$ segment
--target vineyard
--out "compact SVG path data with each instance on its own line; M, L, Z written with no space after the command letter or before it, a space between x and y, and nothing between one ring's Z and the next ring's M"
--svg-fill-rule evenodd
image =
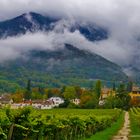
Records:
M131 140L140 140L140 108L139 108L134 107L130 109L130 114L131 128L131 136L132 134L131 138L132 136Z
M22 140L26 139L35 140L45 140L43 139L50 140L74 140L83 139L89 137L97 132L107 128L108 126L109 128L111 124L117 120L121 113L121 110L116 109L112 110L107 109L105 110L101 109L97 110L83 110L65 109L43 110L37 110L30 108L26 108L22 109L15 110L7 109L1 109L0 112L0 136L1 140L7 140L5 139L12 140L18 140L18 139Z

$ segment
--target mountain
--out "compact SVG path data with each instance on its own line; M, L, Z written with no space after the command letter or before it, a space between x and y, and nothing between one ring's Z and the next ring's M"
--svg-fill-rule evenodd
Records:
M77 84L83 86L88 86L90 85L90 81L94 79L101 79L109 81L114 80L118 81L123 80L127 80L127 76L123 73L121 67L111 62L96 54L90 53L86 51L81 50L68 44L67 43L63 49L61 49L53 51L37 51L35 50L31 51L27 54L26 55L26 59L22 58L12 61L5 62L5 64L0 66L0 71L1 79L0 83L2 83L2 88L5 89L5 85L3 85L3 81L7 80L10 84L9 90L13 89L14 87L19 85L24 86L26 85L27 79L31 79L33 82L31 83L35 86L59 87L66 84ZM19 84L15 85L14 83Z
M64 20L63 19L60 19L47 16L47 17L41 15L33 12L29 12L31 13L24 14L12 19L1 22L0 23L0 38L4 38L10 36L14 36L22 34L24 34L28 31L31 32L35 32L39 30L42 31L50 31L54 29L56 24L60 24L58 23ZM69 24L69 31L73 32L76 30L77 30L89 40L91 41L107 39L108 35L108 32L104 29L95 25L89 24L80 24L75 22L71 24L64 21L63 26L68 26L64 24ZM66 18L65 20L68 21Z
M15 36L20 34L24 34L28 31L30 32L34 32L38 30L50 30L52 29L51 25L53 22L53 24L57 22L58 20L58 19L47 17L45 17L39 14L33 13L32 12L30 13L21 15L15 18L8 20L0 22L0 37L2 38L10 36Z
M91 84L92 80L99 79L110 81L114 80L118 81L127 80L127 75L123 72L121 67L117 65L94 53L91 53L87 51L80 49L80 46L74 46L70 44L65 44L64 47L61 47L54 50L32 50L24 54L24 57L21 57L14 60L5 61L4 63L0 64L0 89L3 91L13 91L17 88L21 86L26 86L27 80L31 78L33 86L38 86L59 87L63 85L71 84L84 86L88 86ZM46 17L36 13L30 13L28 14L24 14L13 19L1 22L0 23L0 35L1 39L13 36L24 34L27 32L48 31L54 30L56 25L61 19L49 17ZM82 25L75 23L68 27L69 31L73 32L78 29L80 33L90 41L99 41L107 38L108 32L102 28L89 24L89 26Z

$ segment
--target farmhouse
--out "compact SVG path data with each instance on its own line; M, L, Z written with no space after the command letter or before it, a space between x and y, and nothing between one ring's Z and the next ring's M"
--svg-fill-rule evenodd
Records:
M99 101L99 105L104 105L105 101L106 98L110 96L115 96L115 90L114 92L111 88L103 87L101 90L100 100Z
M32 101L32 105L34 108L41 109L52 109L54 106L54 102L53 101L41 100L34 100Z
M59 100L55 100L53 101L52 99L48 100L43 100L40 99L36 100L24 100L20 103L13 103L11 104L11 108L14 109L22 108L28 106L32 106L33 108L40 109L50 109L55 108L53 107L60 105L58 104L62 102L63 101L60 102ZM53 102L56 101L58 102Z
M131 97L131 101L132 105L140 106L140 87L134 86L133 85L131 93L129 94Z
M10 105L14 102L13 101L8 94L4 94L0 96L0 104L1 106Z
M101 91L101 94L100 99L103 100L112 95L113 97L115 94L115 90L114 92L111 88L103 87Z
M80 99L76 98L74 99L73 99L70 101L76 105L79 105L80 103Z
M48 101L52 101L54 103L54 107L56 107L65 102L64 101L62 98L58 97L52 97L47 100Z

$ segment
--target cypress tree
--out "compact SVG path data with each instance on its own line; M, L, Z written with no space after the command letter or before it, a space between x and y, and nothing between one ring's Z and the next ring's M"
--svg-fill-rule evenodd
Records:
M25 99L31 99L31 82L30 78L27 82L27 85L26 90L24 96Z
M100 98L101 92L101 82L102 81L98 80L95 85L95 93L96 93L98 98Z

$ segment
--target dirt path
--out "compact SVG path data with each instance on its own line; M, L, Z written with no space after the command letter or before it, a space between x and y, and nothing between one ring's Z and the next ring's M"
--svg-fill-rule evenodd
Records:
M114 136L112 140L128 140L128 138L130 131L130 125L129 114L127 111L125 114L125 118L123 127L121 128L116 136Z

